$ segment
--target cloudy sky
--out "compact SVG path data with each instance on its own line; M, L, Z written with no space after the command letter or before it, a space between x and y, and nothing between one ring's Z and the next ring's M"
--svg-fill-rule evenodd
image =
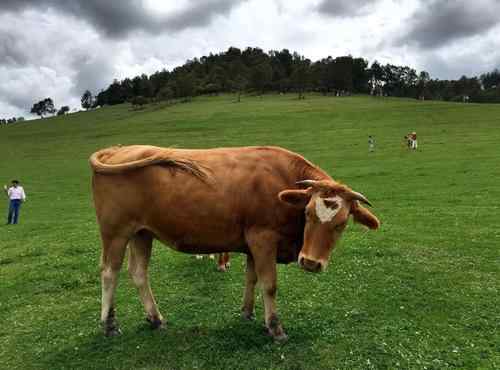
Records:
M230 46L244 48L248 46L259 47L266 51L286 48L300 53L313 60L328 56L352 55L386 63L402 64L430 72L432 77L443 79L477 75L500 67L500 0L223 0L0 0L0 118L23 115L27 117L32 103L50 95L58 106L79 107L82 91L89 89L94 92L106 87L115 78L121 79L183 64L187 59L225 50Z

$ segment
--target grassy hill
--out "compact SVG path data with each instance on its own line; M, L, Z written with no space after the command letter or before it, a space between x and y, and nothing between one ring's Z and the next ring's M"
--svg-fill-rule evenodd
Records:
M293 95L244 98L240 104L231 96L199 98L190 103L168 106L152 105L141 111L125 105L28 122L0 128L0 181L6 183L17 177L23 182L29 200L22 207L20 225L0 227L0 369L368 369L500 369L500 232L498 226L500 215L500 105L457 104L384 98L309 96L301 102ZM199 148L251 145L279 145L300 153L371 200L383 226L378 232L368 232L358 225L351 225L333 254L329 269L321 275L306 274L295 265L280 266L278 280L278 308L290 339L285 345L275 345L262 333L263 307L260 295L257 301L257 322L242 322L239 317L244 281L244 258L233 254L231 270L226 274L217 273L213 261L199 261L156 244L152 254L151 281L160 309L170 323L164 332L152 332L147 328L138 295L123 268L117 293L117 310L124 335L106 340L99 329L100 289L98 266L100 243L91 200L88 156L97 149L121 143ZM419 150L413 153L405 148L402 136L414 129L419 134ZM367 140L369 133L376 138L376 151L369 154Z

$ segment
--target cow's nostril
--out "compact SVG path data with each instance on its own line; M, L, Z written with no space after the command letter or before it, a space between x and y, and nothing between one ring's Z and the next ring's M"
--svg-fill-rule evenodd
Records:
M299 261L301 261L299 263L301 267L310 272L317 272L321 271L321 263L316 261L307 259L302 257Z

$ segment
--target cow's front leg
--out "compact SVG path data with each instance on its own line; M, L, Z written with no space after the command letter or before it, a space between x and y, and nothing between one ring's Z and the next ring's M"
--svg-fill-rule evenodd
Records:
M255 266L253 258L250 253L248 256L247 254L246 275L246 280L244 296L242 310L242 317L248 320L252 320L255 318L254 313L254 304L255 290L255 286L257 282L257 276L255 270Z
M265 323L269 334L277 341L283 341L288 338L284 331L276 311L276 298L277 284L276 263L277 247L279 238L275 233L267 231L257 231L248 235L249 248L254 261L256 276L263 292L265 311Z

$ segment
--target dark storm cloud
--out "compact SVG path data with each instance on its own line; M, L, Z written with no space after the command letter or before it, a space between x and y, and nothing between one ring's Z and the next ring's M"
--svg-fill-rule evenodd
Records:
M153 33L164 30L179 31L192 27L201 27L210 23L215 16L221 14L227 14L236 6L246 0L204 0L192 1L183 9L168 15L158 15L143 6L142 1L136 0L105 1L100 0L1 0L0 5L0 11L18 11L28 9L47 9L72 15L93 25L110 37L117 38L135 30L140 30Z
M362 15L366 13L370 7L380 0L322 0L318 5L316 9L319 13L334 17L350 17Z
M396 45L413 44L426 49L431 49L444 46L448 43L461 39L485 33L500 22L500 3L496 0L478 0L474 1L464 0L450 1L431 0L423 2L421 6L410 18L410 23L409 28L405 34L396 40Z

